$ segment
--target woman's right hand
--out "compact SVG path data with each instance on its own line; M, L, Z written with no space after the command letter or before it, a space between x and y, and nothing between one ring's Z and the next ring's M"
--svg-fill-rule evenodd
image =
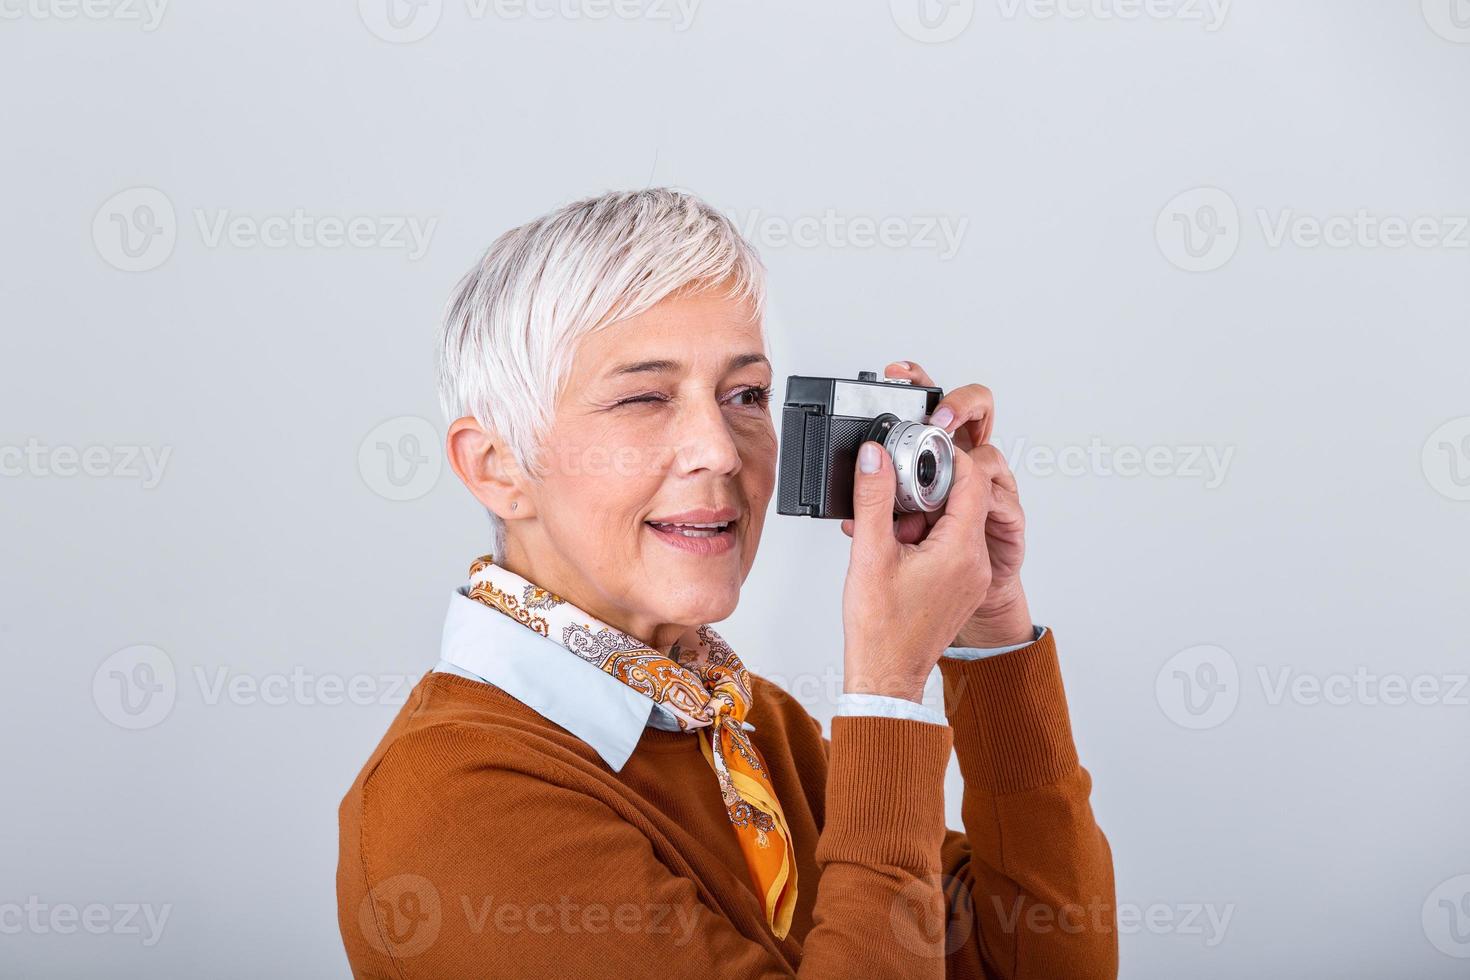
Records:
M965 452L955 454L955 475L944 511L918 543L900 542L894 527L895 472L890 456L877 442L867 441L860 448L855 470L852 547L843 596L844 654L844 693L870 693L921 701L926 681L943 652L987 594L991 572L985 536L986 517L990 508L991 481Z

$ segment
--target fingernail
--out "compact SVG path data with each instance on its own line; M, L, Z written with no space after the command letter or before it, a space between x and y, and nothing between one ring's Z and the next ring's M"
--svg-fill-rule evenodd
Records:
M858 459L860 470L867 475L877 472L880 468L880 449L877 443L870 440L864 442L859 449Z
M910 362L904 361L895 361L891 366L899 367L900 369L907 370L911 368Z
M931 417L930 421L932 425L947 429L954 419L954 412L947 405L937 410Z

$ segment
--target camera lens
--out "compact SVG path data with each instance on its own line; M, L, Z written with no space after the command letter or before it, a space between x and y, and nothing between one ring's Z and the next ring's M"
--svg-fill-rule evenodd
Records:
M926 489L932 486L936 473L936 458L931 450L926 449L921 454L916 462L917 478L920 485Z
M936 512L945 504L954 477L954 449L952 440L944 429L913 420L895 421L884 438L884 444L894 462L897 473L895 512Z

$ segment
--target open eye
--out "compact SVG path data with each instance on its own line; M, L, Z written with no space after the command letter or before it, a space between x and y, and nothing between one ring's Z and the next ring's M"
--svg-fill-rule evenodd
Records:
M755 407L763 407L768 403L772 393L771 386L756 385L746 387L738 390L732 395L730 400L739 405Z

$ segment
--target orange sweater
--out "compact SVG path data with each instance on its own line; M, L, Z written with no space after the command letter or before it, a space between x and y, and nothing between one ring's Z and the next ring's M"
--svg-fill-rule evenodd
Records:
M818 723L783 690L752 673L754 741L766 761L795 842L799 900L789 936L777 941L767 928L711 769L692 734L647 729L622 772L613 773L591 747L494 686L435 672L419 682L341 804L338 885L340 931L356 978L490 977L921 978L958 977L1115 978L1117 954L1111 853L1089 807L1090 777L1076 759L1051 631L1023 650L978 660L942 659L948 727L904 719L837 716L826 740ZM963 833L945 828L942 779L953 747L964 778Z

